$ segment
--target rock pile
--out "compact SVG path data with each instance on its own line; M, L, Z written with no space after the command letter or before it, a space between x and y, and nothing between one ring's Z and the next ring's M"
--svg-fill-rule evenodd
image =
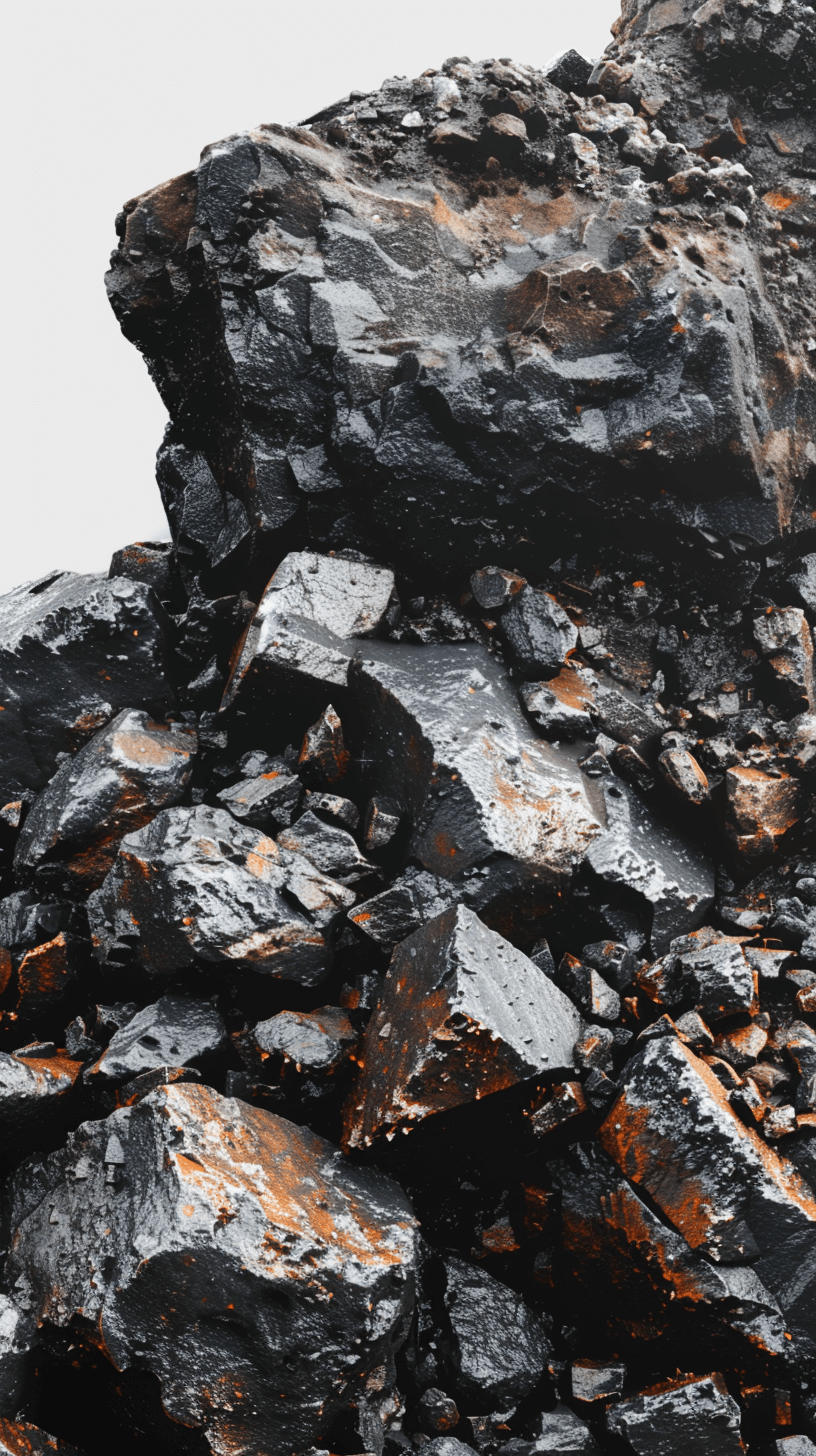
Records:
M816 16L801 0L625 0L613 43L594 67L572 51L541 72L506 59L451 58L440 70L347 97L297 128L266 125L206 148L198 169L125 204L107 285L124 332L143 353L171 416L157 471L173 541L126 546L103 578L54 573L0 598L0 1230L0 1448L12 1456L356 1456L687 1455L805 1456L816 1447L816 612Z

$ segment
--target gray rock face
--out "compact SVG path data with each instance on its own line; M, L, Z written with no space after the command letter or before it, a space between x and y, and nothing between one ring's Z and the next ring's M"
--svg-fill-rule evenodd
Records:
M553 1411L542 1413L537 1419L532 1442L525 1443L523 1456L596 1456L600 1449L585 1423L568 1407L559 1403Z
M312 1076L330 1075L346 1060L358 1041L358 1034L353 1027L346 1012L340 1008L328 1006L310 1013L283 1012L256 1024L252 1032L254 1044L263 1055L280 1057L296 1064L297 1068Z
M158 1068L183 1066L217 1055L225 1047L226 1031L222 1018L212 1005L189 997L166 995L153 1005L138 1011L128 1023L114 1034L106 1050L88 1071L89 1077L112 1082L123 1082Z
M582 1028L581 1018L568 998L510 943L486 927L470 909L460 906L449 910L401 943L393 956L377 1009L367 1028L360 1057L362 1069L346 1110L346 1137L350 1147L369 1145L372 1140L427 1117L541 1074L562 1071L574 1065L575 1045Z
M25 789L39 789L54 775L58 753L74 751L121 709L141 707L159 717L176 704L170 673L167 618L150 588L132 581L59 572L38 582L26 583L0 598L0 689L3 711L0 715L0 790L10 800Z
M361 852L353 836L346 829L324 823L311 810L307 810L297 821L294 826L281 832L277 841L282 848L302 855L320 871L344 883L350 884L376 869Z
M587 861L598 876L610 885L621 885L641 898L652 909L651 940L655 950L662 950L671 939L698 924L713 901L715 888L713 865L698 847L658 822L642 799L617 781L606 786L607 832L588 850Z
M125 838L109 876L87 903L95 949L100 960L110 962L125 951L133 951L151 973L165 974L191 966L195 959L232 965L313 985L328 968L331 953L323 932L354 900L353 892L324 876L300 855L281 849L265 834L237 823L226 811L203 806L162 811L147 827Z
M176 1421L202 1429L216 1453L305 1448L356 1396L367 1375L390 1360L406 1334L412 1301L415 1226L409 1203L395 1183L377 1174L344 1166L335 1149L309 1131L206 1089L178 1083L73 1134L66 1149L20 1175L15 1186L15 1241L9 1277L24 1294L29 1320L64 1327L78 1309L98 1323L108 1356L119 1369L135 1365L159 1376L163 1406ZM228 1399L214 1401L212 1390L228 1391Z
M217 798L234 817L257 828L272 829L288 826L301 803L303 791L299 779L288 770L281 759L276 765L255 776L242 779L219 792Z
M716 1374L702 1379L679 1381L674 1388L659 1394L638 1396L611 1409L608 1418L609 1429L624 1437L639 1456L682 1456L691 1449L704 1450L714 1456L738 1456L744 1449L740 1437L740 1410L736 1402L728 1393L721 1376Z
M144 711L125 710L61 767L33 805L16 845L15 866L18 871L32 870L51 858L63 863L69 876L87 889L96 889L109 870L123 836L147 823L157 811L180 800L190 780L197 743L195 731L181 724L167 726L153 722Z

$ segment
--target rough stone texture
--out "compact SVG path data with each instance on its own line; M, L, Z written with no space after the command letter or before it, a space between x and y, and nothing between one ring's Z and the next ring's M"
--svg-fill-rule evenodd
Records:
M460 1399L473 1411L505 1410L514 1405L535 1387L551 1349L540 1322L515 1293L483 1271L458 1259L448 1259L445 1268L445 1307L450 1329L449 1365Z
M105 578L51 574L0 601L0 1061L7 1115L0 1194L0 1414L91 1456L405 1455L482 1456L803 1449L816 1437L816 1335L812 1291L816 1218L816 717L812 634L816 609L816 25L803 0L625 0L612 43L596 63L570 49L541 72L511 59L451 57L437 69L344 98L295 128L268 124L206 147L195 170L124 205L108 283L116 316L145 357L171 417L156 470L172 540L124 545ZM167 779L120 755L122 723L136 721L154 745L187 745Z
M216 1055L225 1048L226 1032L222 1019L213 1006L189 997L166 995L154 1004L139 1011L113 1036L106 1050L88 1071L88 1076L116 1082L129 1080L143 1073L165 1067L183 1066Z
M603 829L574 761L538 740L525 723L506 680L488 654L478 645L423 648L372 643L354 666L353 688L363 720L363 757L376 757L371 776L377 790L399 802L411 817L411 851L427 869L450 880L494 856L503 856L544 882L565 879Z
M170 673L167 619L150 588L122 578L111 579L58 572L35 583L27 583L0 598L0 676L3 713L0 717L2 793L11 800L22 790L40 789L55 772L58 753L75 751L120 709L138 706L158 715L174 706L175 694Z
M50 1436L45 1432L26 1422L9 1420L0 1418L0 1451L3 1456L53 1456L79 1456L74 1447Z
M270 767L257 776L242 779L219 792L217 798L234 817L257 828L272 829L289 825L300 804L303 791L299 779L287 769L282 760L277 760L277 766Z
M358 1039L358 1034L352 1025L346 1012L337 1007L326 1006L310 1013L285 1011L257 1024L253 1030L253 1040L261 1055L276 1056L295 1064L298 1071L302 1070L311 1076L330 1075L347 1060Z
M807 1362L816 1357L816 1330L811 1289L812 1250L816 1245L816 1200L810 1186L751 1129L738 1119L722 1086L708 1066L676 1039L652 1041L627 1069L625 1088L605 1119L600 1135L602 1144L627 1178L652 1198L693 1249L709 1250L737 1223L745 1223L757 1252L750 1265L754 1273L779 1303L796 1349Z
M790 242L806 245L814 222L807 176L813 139L807 76L814 57L813 24L797 0L759 19L732 2L700 11L690 0L671 6L627 3L616 37L589 83L559 85L527 66L452 62L440 76L386 82L379 93L328 107L305 129L262 126L205 149L198 168L127 204L107 286L125 334L145 353L172 419L159 478L177 537L198 561L240 562L264 553L275 532L302 519L336 548L366 542L377 558L474 571L478 554L500 562L521 533L542 542L554 510L575 505L609 534L645 522L655 538L691 531L704 546L742 537L765 544L800 522L797 496L810 471L816 387L807 361L815 300L810 269L793 283ZM226 540L221 519L240 520Z
M59 1134L66 1120L66 1103L71 1096L82 1063L55 1051L54 1047L44 1048L41 1055L14 1056L4 1052L0 1052L0 1104L2 1108L4 1132L1 1159L6 1168L26 1154L43 1139L47 1142L52 1131Z
M222 1455L305 1448L360 1392L367 1375L390 1360L404 1337L411 1307L415 1221L401 1189L382 1175L345 1166L333 1147L307 1130L203 1088L177 1084L74 1134L65 1150L18 1175L14 1195L15 1237L9 1276L23 1297L29 1319L64 1328L78 1310L97 1323L104 1350L119 1369L135 1365L158 1375L163 1405L174 1420L204 1429L210 1449Z
M349 1147L368 1145L374 1138L473 1099L480 1099L541 1073L562 1071L572 1066L582 1020L570 1001L519 952L487 927L467 907L459 906L446 912L400 944L392 960L376 1013L371 1018L361 1049L362 1070L346 1110L346 1137Z
M360 562L306 552L288 555L275 572L248 627L225 694L226 706L238 695L269 680L280 689L285 682L342 688L347 682L350 659L354 652L353 639L368 636L379 626L395 589L392 572Z
M64 865L68 874L88 890L97 888L109 870L123 836L142 827L161 809L180 800L189 782L197 745L195 730L178 723L167 726L152 722L144 712L130 710L122 712L75 755L64 762L33 805L16 845L15 866L18 871L32 870L45 861L56 860Z
M680 837L655 819L643 799L618 782L609 782L605 788L607 832L590 847L586 860L598 876L611 885L620 885L640 896L652 908L651 941L656 950L662 949L672 937L698 924L714 897L714 878L711 863L697 845Z
M706 1378L679 1382L671 1389L653 1394L647 1393L624 1402L610 1411L608 1421L610 1429L627 1440L638 1456L682 1456L691 1449L704 1450L714 1456L737 1456L745 1450L739 1434L740 1412L737 1403L728 1393L721 1376L715 1374Z
M109 876L88 903L95 948L100 959L115 960L118 946L132 950L152 973L165 974L190 966L195 958L234 965L311 984L322 977L331 956L323 931L354 900L353 893L325 876L299 854L279 849L271 838L238 823L224 810L200 808L163 810L146 828L125 838Z

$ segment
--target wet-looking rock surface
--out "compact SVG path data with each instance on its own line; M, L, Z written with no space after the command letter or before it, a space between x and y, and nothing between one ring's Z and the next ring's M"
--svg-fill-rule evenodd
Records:
M816 15L800 0L629 0L599 61L568 51L543 72L516 60L463 58L346 98L293 128L269 124L206 147L196 169L124 204L107 289L124 333L142 353L170 416L156 471L172 540L123 546L105 577L55 571L0 598L0 1446L10 1456L404 1456L626 1456L803 1456L816 1450L816 975Z

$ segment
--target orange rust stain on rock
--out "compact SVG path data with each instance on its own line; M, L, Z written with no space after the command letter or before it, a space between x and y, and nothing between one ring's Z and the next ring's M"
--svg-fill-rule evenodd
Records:
M790 195L776 191L770 191L763 195L763 201L772 209L780 212L785 211L801 199L799 194Z
M717 1225L717 1212L711 1205L704 1172L691 1171L678 1163L678 1145L671 1133L658 1130L656 1114L650 1106L630 1102L628 1087L613 1106L599 1132L599 1138L605 1150L631 1180L647 1189L693 1249L703 1244ZM726 1122L726 1136L744 1144L761 1166L761 1172L812 1221L816 1222L816 1199L793 1168L781 1159L753 1129L743 1124L732 1109L725 1090L711 1069L682 1043L676 1043L690 1070L702 1085L695 1089L701 1098L708 1097ZM688 1105L687 1097L679 1101L679 1106Z
M271 1224L270 1237L276 1240L288 1234L338 1248L365 1265L391 1265L400 1262L401 1252L391 1246L385 1230L376 1224L365 1205L320 1176L319 1154L323 1145L307 1129L300 1129L264 1111L247 1106L241 1107L241 1122L229 1124L222 1122L212 1093L207 1089L178 1084L165 1090L167 1112L170 1116L177 1107L184 1118L205 1127L205 1137L197 1144L198 1163L181 1153L170 1154L183 1184L193 1185L217 1216L222 1208L237 1205L250 1194L257 1202Z

